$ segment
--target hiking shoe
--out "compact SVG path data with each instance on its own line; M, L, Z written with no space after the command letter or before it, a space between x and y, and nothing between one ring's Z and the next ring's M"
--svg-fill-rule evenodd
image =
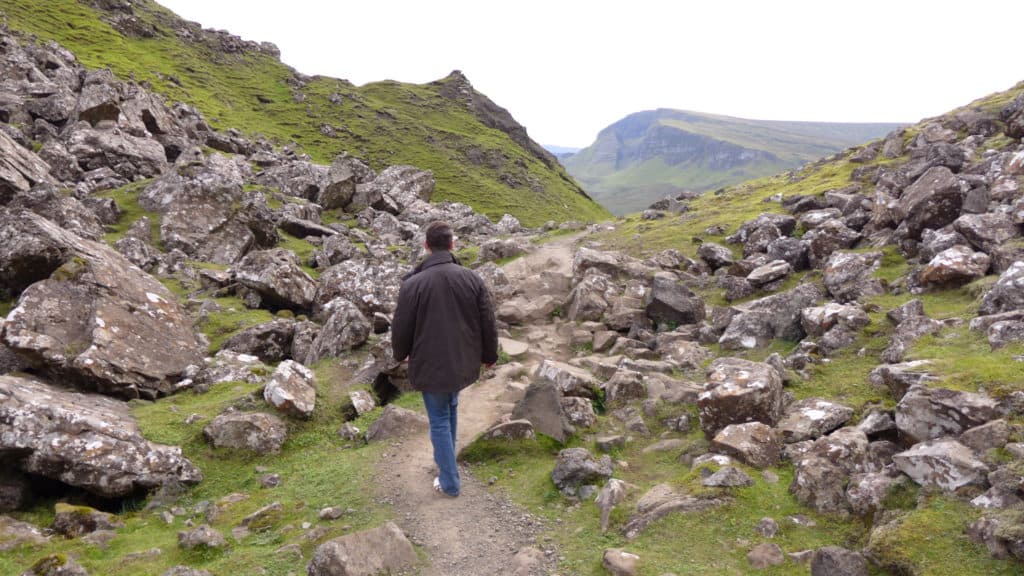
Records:
M441 486L440 482L439 477L435 477L433 481L433 488L436 493L451 497L457 497L459 494L450 494L444 491Z

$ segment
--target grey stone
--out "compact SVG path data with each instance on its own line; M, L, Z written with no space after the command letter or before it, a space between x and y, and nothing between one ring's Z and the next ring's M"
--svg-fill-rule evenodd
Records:
M0 452L22 454L18 466L26 472L43 476L110 498L126 496L140 489L150 489L173 483L194 484L202 479L202 472L182 455L180 448L151 443L143 438L125 403L97 395L76 393L35 380L0 375Z
M932 486L951 491L966 485L984 485L987 479L988 469L986 465L977 459L972 450L954 440L946 438L937 440L932 440L914 445L911 449L894 455L893 461L897 468L923 486Z
M774 426L783 415L782 378L771 365L734 358L717 358L708 369L708 380L698 398L697 404L702 428L707 436L712 436L728 425L755 421Z
M218 416L203 429L204 437L213 447L252 451L258 454L278 453L287 437L287 429L285 423L273 415L261 413L226 412Z
M411 543L399 527L390 521L382 526L333 539L320 545L314 550L313 557L307 567L307 576L374 576L383 572L394 573L410 569L418 562L418 557Z

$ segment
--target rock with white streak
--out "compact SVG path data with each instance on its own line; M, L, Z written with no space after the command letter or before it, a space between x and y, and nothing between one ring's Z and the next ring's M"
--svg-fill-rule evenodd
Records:
M137 491L175 484L196 484L202 479L202 472L182 455L180 448L151 443L143 438L125 403L98 395L77 393L36 380L9 376L0 376L0 453L19 453L18 467L25 472L53 479L107 498L125 497Z
M316 385L315 374L308 368L292 360L284 360L275 370L270 380L264 388L264 399L278 410L292 416L307 419L311 417L315 407L316 391Z
M953 491L965 485L985 485L989 468L976 457L971 449L952 439L945 438L918 443L909 450L894 455L893 461L898 469L909 476L917 483L923 486L933 486L948 491Z
M748 422L761 422L768 425L775 425L783 414L782 378L771 365L734 358L719 358L712 362L708 370L708 379L698 397L697 404L702 429L709 438L730 424L740 424Z
M780 433L783 441L787 443L799 442L805 440L812 440L829 433L845 424L853 416L853 409L849 407L823 399L809 398L795 403L788 407L785 415L776 427Z

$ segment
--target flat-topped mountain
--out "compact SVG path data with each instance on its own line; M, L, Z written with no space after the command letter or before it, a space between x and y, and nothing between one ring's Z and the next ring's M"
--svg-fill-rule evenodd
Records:
M697 112L658 109L632 114L602 130L593 144L574 155L561 159L569 171L599 201L615 213L636 212L659 199L686 191L701 192L784 171L886 134L899 125L886 123L829 123L750 120Z

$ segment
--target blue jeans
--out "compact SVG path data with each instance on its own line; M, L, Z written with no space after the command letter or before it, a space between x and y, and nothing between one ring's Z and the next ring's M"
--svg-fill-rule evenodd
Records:
M448 495L457 496L460 491L460 479L456 461L455 451L457 424L458 392L452 393L433 393L423 392L423 397L430 424L430 436L433 447L434 459L439 469L439 479L442 490Z

